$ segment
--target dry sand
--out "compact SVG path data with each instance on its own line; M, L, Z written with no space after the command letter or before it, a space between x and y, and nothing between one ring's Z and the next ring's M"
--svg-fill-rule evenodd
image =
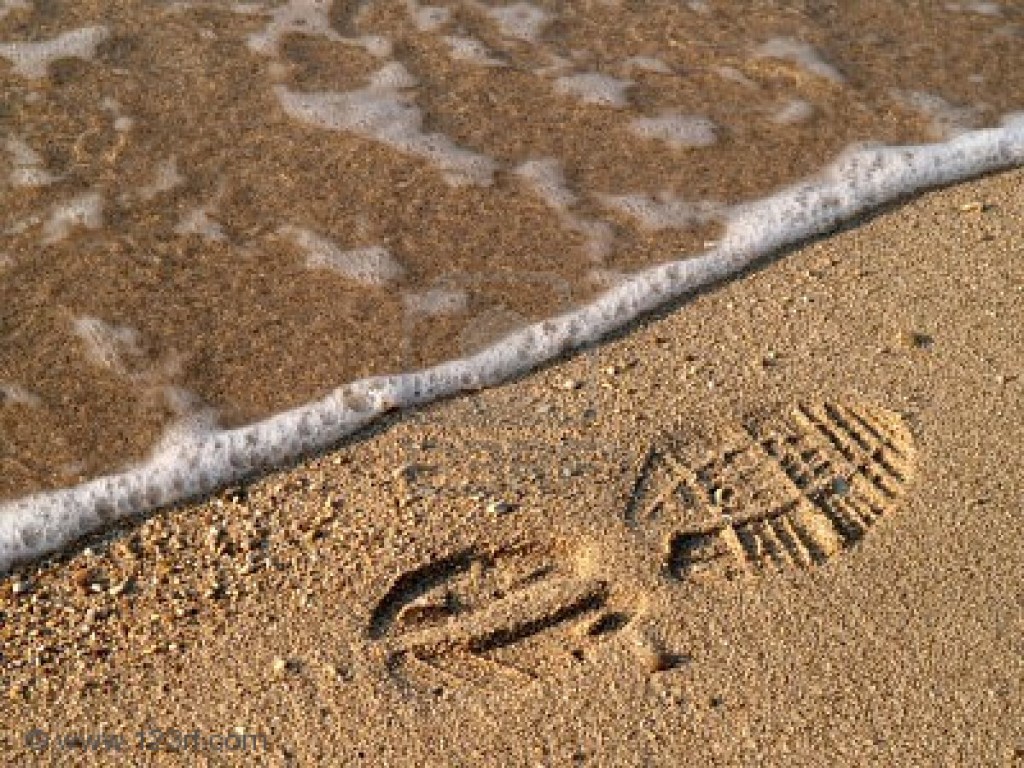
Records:
M971 765L1016 766L1024 762L1024 564L1020 547L1024 364L1024 172L1016 171L934 193L826 240L815 242L679 305L628 334L510 385L394 417L334 452L199 503L159 513L4 581L2 754L7 765ZM217 737L256 734L244 751L146 751L135 744L140 727ZM776 441L769 425L799 404L839 404L823 428L782 426L795 439ZM104 733L125 738L121 752L57 748L63 735ZM818 480L806 482L787 456L796 450L806 464L829 458ZM860 512L863 523L834 525L821 511L844 507ZM50 748L32 751L24 743L32 727L49 734Z

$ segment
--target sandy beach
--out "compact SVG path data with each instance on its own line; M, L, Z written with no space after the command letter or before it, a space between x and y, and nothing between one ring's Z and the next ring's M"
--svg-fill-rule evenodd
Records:
M3 761L11 765L604 765L1024 765L1024 562L1020 548L1024 364L1024 172L1014 171L931 193L833 236L787 252L749 273L681 302L605 344L505 386L392 416L333 451L203 500L132 521L5 579L2 586ZM89 750L71 736L115 738Z
M868 141L896 145L938 141L969 129L991 127L1024 103L1024 89L1016 75L1024 29L1024 12L1010 4L993 14L933 3L748 8L748 3L590 2L528 4L381 2L160 2L89 3L0 3L0 215L0 502L117 472L144 457L175 422L212 411L223 428L241 425L308 402L360 377L411 370L476 351L515 329L585 303L635 270L701 253L721 237L734 207L810 177L851 147Z

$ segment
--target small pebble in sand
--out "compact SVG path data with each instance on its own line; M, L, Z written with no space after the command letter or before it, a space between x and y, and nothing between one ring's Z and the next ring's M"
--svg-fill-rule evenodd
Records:
M933 342L932 337L925 333L917 331L901 330L899 333L899 342L902 347L910 349L924 349L930 347Z
M494 515L504 515L510 513L515 509L515 505L509 502L502 500L492 500L487 505L487 512Z
M11 594L15 596L20 596L29 593L32 589L32 583L26 580L16 580L11 585Z
M966 213L982 213L986 212L990 209L989 205L981 201L974 201L966 203L959 206L959 211Z
M275 676L282 676L291 670L292 666L289 661L282 657L275 657L272 663L272 671Z

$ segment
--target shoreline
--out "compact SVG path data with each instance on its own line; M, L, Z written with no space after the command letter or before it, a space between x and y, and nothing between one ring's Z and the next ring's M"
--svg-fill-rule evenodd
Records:
M59 759L24 746L26 728L133 733L144 724L209 734L265 734L270 764L549 764L622 765L776 762L819 765L822 753L843 764L964 761L1012 765L1024 755L1024 614L1015 595L1024 578L1018 514L1021 411L1024 223L1020 169L931 192L723 284L588 351L503 385L399 414L343 447L193 503L166 509L4 578L4 742L14 763ZM671 526L638 538L625 523L649 466L690 465L687 445L714 452L736 440L737 428L820 401L853 402L894 415L913 442L913 475L856 544L823 550L821 561L733 578L678 565L697 561ZM524 588L540 621L517 618L516 590ZM244 764L254 756L203 754L194 764ZM452 607L440 587L474 610L435 624ZM494 607L476 605L484 588L508 592ZM183 753L151 754L154 764L180 764ZM461 643L477 654L469 663L445 650ZM72 752L61 758L94 764L98 755ZM393 638L399 617L413 628ZM740 496L763 481L738 484Z
M141 466L126 472L101 477L75 487L37 494L0 505L0 568L47 553L88 532L123 517L208 493L246 477L254 467L274 466L334 444L389 411L475 391L512 379L633 323L656 308L709 285L716 285L782 249L825 233L912 193L1017 166L1024 155L1024 115L1007 116L1001 128L970 132L944 143L905 147L883 147L845 154L818 174L755 203L739 207L730 216L721 241L705 253L643 270L581 307L524 327L469 357L452 360L412 372L366 378L342 386L320 399L234 430L208 430L187 421L165 434Z

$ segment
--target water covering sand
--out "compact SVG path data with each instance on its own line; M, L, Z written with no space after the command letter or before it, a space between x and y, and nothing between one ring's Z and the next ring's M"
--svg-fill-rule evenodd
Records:
M2 139L0 363L0 495L16 498L0 507L0 568L53 549L111 520L211 490L252 472L328 446L388 410L493 385L596 338L689 291L735 274L759 258L915 191L1021 163L1024 157L1023 87L1008 75L1021 50L1020 13L1008 7L848 8L836 18L754 16L728 4L512 3L350 3L292 0L288 2L129 4L114 17L99 3L55 13L27 2L0 5L0 79L11 96ZM944 58L921 40L954 46L959 56Z

